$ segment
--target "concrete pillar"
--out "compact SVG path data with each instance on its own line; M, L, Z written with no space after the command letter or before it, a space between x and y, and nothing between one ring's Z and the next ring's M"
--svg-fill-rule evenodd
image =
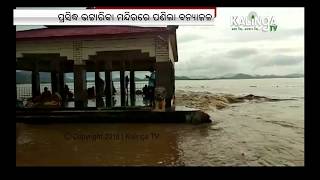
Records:
M57 93L55 92L59 93L62 98L63 102L64 101L66 100L66 96L64 90L64 72L63 72L59 69L60 72L58 72L55 70L51 72L51 80L52 94Z
M67 106L67 91L65 91L65 80L64 80L65 78L64 69L60 69L60 72L58 74L59 79L58 86L58 91L62 98L63 103L62 104L63 106Z
M167 109L171 108L171 100L173 99L174 93L174 84L175 80L174 75L174 69L172 64L173 63L169 61L167 62L156 62L156 74L155 72L156 78L156 87L164 87L166 90L166 99L165 97L166 105L166 109L169 108Z
M136 97L135 94L136 96L135 91L136 91L135 88L135 74L134 70L131 70L130 73L130 96L131 106L135 106L135 99Z
M64 86L65 84L64 79L65 75L63 70L60 70L58 74L59 79L58 86L58 91L61 96L65 93L64 90Z
M171 85L173 89L172 90L172 99L173 97L172 102L172 107L170 107L172 111L175 111L175 68L174 63L175 62L171 63ZM171 105L171 102L170 103Z
M41 94L40 91L40 82L39 67L37 61L34 65L34 67L32 73L32 97L35 97L40 95Z
M51 79L52 93L58 92L61 96L63 96L64 90L64 74L63 63L59 63L58 61L53 61L51 65L52 69L51 74Z
M58 64L57 61L51 61L50 67L51 71L51 90L52 94L56 92L58 92L58 79L59 81L58 70L59 70L57 64Z
M74 88L75 106L77 108L83 108L87 107L88 102L87 97L86 72L85 65L74 65Z
M58 73L56 71L52 71L51 74L51 81L52 93L58 92L58 78L59 80Z
M120 97L121 101L121 106L125 106L125 100L126 102L125 97L125 72L126 71L122 70L120 72L120 89L121 99Z
M100 77L100 73L99 70L96 69L95 74L95 83L96 99L96 107L104 107L103 97L104 91L104 85L103 81Z
M113 92L111 91L113 91L112 86L112 72L109 70L105 70L105 89L106 103L106 107L112 107L112 96Z

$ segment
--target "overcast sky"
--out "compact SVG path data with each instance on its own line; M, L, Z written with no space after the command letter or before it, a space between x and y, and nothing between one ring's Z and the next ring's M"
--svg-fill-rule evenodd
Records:
M188 76L201 76L212 77L237 73L258 74L262 75L271 74L281 75L295 73L300 73L304 74L304 8L221 8L217 7L217 16L215 26L179 26L177 33L178 50L179 62L175 64L176 72L177 76L187 75ZM274 16L278 27L276 32L256 32L232 31L230 26L231 16L247 16L251 11L255 11L258 16ZM40 27L21 26L16 29L21 30Z
M178 44L179 61L176 65L176 75L203 76L218 76L231 73L266 74L276 74L281 75L293 73L304 73L304 8L217 8L217 17L215 26L208 27L200 26L194 27L180 26L177 32ZM277 31L273 32L254 32L232 31L230 26L231 16L247 16L251 11L255 11L260 16L274 16L278 27Z

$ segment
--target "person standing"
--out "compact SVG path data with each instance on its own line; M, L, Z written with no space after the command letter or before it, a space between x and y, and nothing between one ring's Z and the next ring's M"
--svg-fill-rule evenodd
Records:
M68 98L69 88L67 84L66 83L62 92L62 104L63 106L67 106Z
M103 98L104 90L104 82L100 77L99 75L97 81L96 93L97 107L102 107L104 106L104 102L102 96Z
M116 90L114 86L114 82L112 80L112 95L115 95L116 94Z
M128 96L128 89L129 79L128 74L125 79L125 83L126 87L125 85L126 89L126 93Z
M150 106L153 106L154 104L154 99L155 85L156 85L155 82L156 81L155 76L155 72L152 70L150 71L151 75L149 76L145 76L149 79L148 84L149 93L147 94L149 94L150 102Z

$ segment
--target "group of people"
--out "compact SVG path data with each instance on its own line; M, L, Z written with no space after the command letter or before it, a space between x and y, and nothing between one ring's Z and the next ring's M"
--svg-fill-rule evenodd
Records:
M48 106L61 107L65 103L73 99L73 94L69 89L68 85L65 85L61 96L58 92L52 93L48 90L48 87L44 87L44 91L40 95L30 99L29 100L26 105L28 107L35 107ZM150 76L146 75L146 77L148 80L148 85L145 85L142 90L143 96L144 101L148 101L150 106L153 106L154 102L154 96L156 80L155 79L155 72L153 71L149 71L151 72ZM96 97L98 106L104 106L103 97L105 93L104 81L99 77L97 84L96 91L94 86L90 88L87 89L88 99ZM125 82L126 94L128 94L129 77L127 75L125 78ZM112 95L115 95L116 91L113 81L112 82Z
M152 70L150 70L150 76L146 75L146 77L148 80L148 85L145 85L142 90L143 96L144 101L147 102L144 104L150 104L148 105L153 106L154 104L154 96L156 81L155 76L155 72ZM104 81L99 77L98 81L97 79L97 85L96 90L95 92L94 87L89 88L88 91L88 96L89 98L93 98L96 97L98 106L103 106L103 100L102 98L104 94ZM125 93L128 95L130 79L129 79L128 75L126 75L124 81L125 79ZM112 95L115 95L116 91L113 81L112 82ZM93 93L96 92L96 94Z
M45 87L44 90L40 96L37 96L32 99L31 99L27 102L26 107L31 107L35 108L40 107L60 107L62 104L62 99L61 95L57 92L53 94L49 91L47 87Z
M60 107L62 106L64 102L71 100L73 98L73 94L69 89L67 85L66 84L62 93L62 97L59 92L51 93L50 89L49 91L48 88L49 87L44 87L44 91L40 95L33 98L29 99L26 105L26 107Z

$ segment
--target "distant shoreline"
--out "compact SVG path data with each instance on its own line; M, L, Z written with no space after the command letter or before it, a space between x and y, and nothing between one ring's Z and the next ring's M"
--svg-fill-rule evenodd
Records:
M280 78L284 79L289 78L289 79L298 78L305 78L303 77L271 77L269 78L220 78L204 79L174 79L177 80L238 80L253 79L282 79Z
M220 78L204 79L174 79L177 81L186 81L203 80L239 80L256 79L292 79L305 78L303 77L271 77L269 78L240 78L242 79L238 78ZM147 82L144 80L137 80L134 82ZM15 83L18 84L31 84L31 82L29 83L30 82L26 82L24 83ZM50 82L45 82L43 81L39 83L45 84L43 83L52 83ZM96 82L93 80L89 80L86 82ZM119 82L121 81L114 80L114 82ZM68 83L73 83L73 81L69 82L65 82Z
M231 74L222 76L210 77L200 76L196 77L182 76L175 76L175 80L210 80L229 79L260 79L281 78L304 78L304 74L298 74L276 75L253 75L241 73L236 73L238 74ZM29 74L24 72L16 72L16 83L19 84L24 84L31 83L31 75L29 71ZM40 83L49 83L51 78L50 79L50 74L46 73L48 74L42 74L41 76ZM148 79L135 77L135 81L137 82L144 81L148 81ZM94 76L87 76L87 82L94 82ZM66 83L73 82L73 79L66 77L65 80ZM115 82L120 82L120 78L117 77L112 79Z

